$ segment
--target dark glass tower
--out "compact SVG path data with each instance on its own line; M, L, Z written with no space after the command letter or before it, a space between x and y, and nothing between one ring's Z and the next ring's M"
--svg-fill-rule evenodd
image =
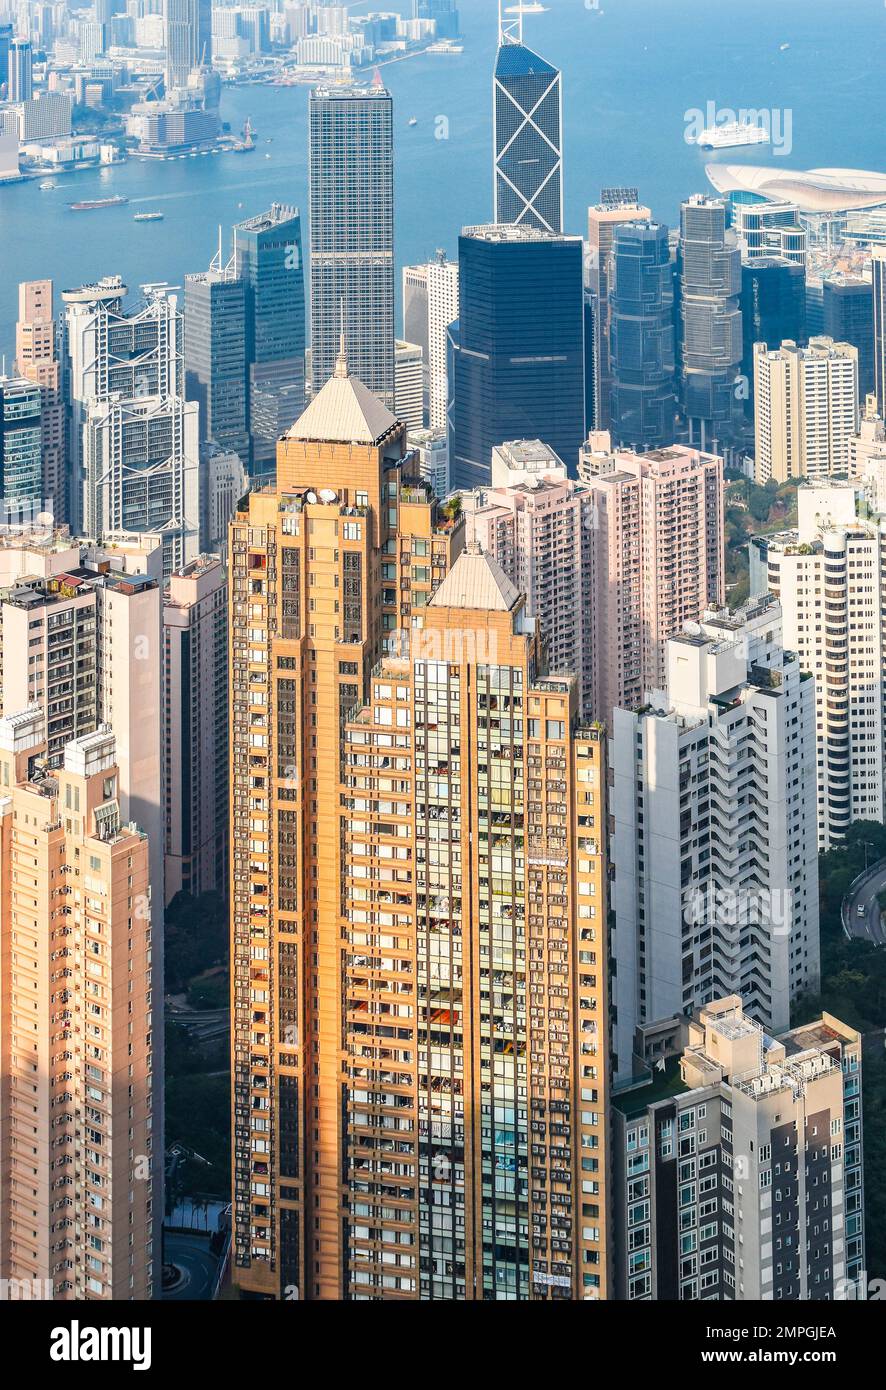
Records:
M40 501L43 494L42 449L42 406L41 389L38 384L19 377L0 376L0 485L3 509L0 520L7 522L18 503Z
M494 80L494 220L499 223L525 224L558 233L563 230L562 146L562 91L560 71L522 44L522 21L502 24Z
M823 333L835 341L849 343L858 349L858 370L859 396L861 403L874 389L874 304L871 282L860 278L841 275L823 280Z
M706 450L716 441L723 445L733 438L742 415L737 383L742 357L742 325L739 301L741 289L741 258L736 236L726 229L726 210L723 201L696 194L681 206L681 231L678 253L682 407L689 425L690 443Z
M742 265L741 314L742 318L743 350L741 372L747 383L745 411L749 418L753 418L753 392L754 376L753 347L756 342L764 342L776 349L787 339L803 346L807 340L805 272L803 266L779 256L759 256Z
M275 203L269 210L234 227L234 256L236 272L245 285L245 350L248 379L248 420L253 452L253 475L264 476L274 472L277 439L301 414L304 408L305 372L305 290L300 218L298 209Z
M245 284L237 275L232 262L220 270L216 263L207 273L185 276L185 375L186 399L198 401L200 408L200 442L213 442L222 448L235 451L247 467L249 460L249 437L247 427Z
M310 188L312 384L315 395L334 373L340 346L342 308L349 368L390 410L394 410L393 109L391 95L381 85L369 88L320 88L311 93L309 105L309 176Z
M666 225L639 221L616 226L613 239L610 294L610 360L613 377L610 399L610 419L613 442L636 449L660 448L673 443L676 408L673 306L673 273Z
M489 485L492 448L510 439L542 439L565 461L574 475L585 430L584 312L581 238L555 235L532 228L490 225L465 229L459 240L459 322L450 329L450 475L454 488Z

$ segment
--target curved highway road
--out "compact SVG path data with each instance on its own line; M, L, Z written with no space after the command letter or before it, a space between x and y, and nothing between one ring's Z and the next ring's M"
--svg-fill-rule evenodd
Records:
M886 889L886 860L880 860L851 891L844 903L844 919L850 936L868 940L875 945L886 945L886 934L881 917L878 895ZM860 913L859 908L865 909Z

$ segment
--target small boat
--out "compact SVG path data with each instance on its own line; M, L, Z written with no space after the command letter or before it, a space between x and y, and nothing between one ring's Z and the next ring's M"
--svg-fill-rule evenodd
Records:
M785 43L780 46L779 52L783 52L787 51L790 47L790 43Z
M417 125L418 122L416 117L412 116L414 117L409 118L408 123L407 123L409 127L413 127Z
M163 220L164 214L158 211L150 211L136 213L133 220L137 222L153 222Z
M51 179L40 182L39 187L41 191L49 191L55 189L57 185Z

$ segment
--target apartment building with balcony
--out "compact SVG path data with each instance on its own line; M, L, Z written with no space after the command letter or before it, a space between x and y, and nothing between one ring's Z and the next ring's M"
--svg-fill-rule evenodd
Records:
M814 677L816 744L816 800L819 846L823 851L841 842L852 820L883 820L886 808L884 801L884 719L886 712L882 675L886 641L883 613L886 602L886 519L859 506L861 484L836 480L821 486L803 485L798 489L798 526L794 530L751 540L751 595L773 593L781 605L785 644L797 653L800 666Z
M589 467L585 474L592 502L592 707L595 717L611 722L613 708L636 709L642 704L647 690L661 687L666 677L668 639L681 633L685 622L699 620L707 610L725 601L723 484L723 462L718 456L677 445L643 454L620 450L610 454L604 441L596 457L596 472Z
M540 440L509 441L492 451L491 487L460 494L469 535L496 559L525 598L527 617L538 618L551 669L574 672L579 677L581 709L590 712L593 694L592 637L592 569L595 516L593 494L585 485L568 478L565 463Z
M614 1068L620 1083L635 1074L634 1043L636 1027L696 1009L725 994L741 994L747 1014L772 1034L788 1027L791 1001L819 986L817 833L814 809L814 687L794 653L783 649L779 606L768 597L734 615L714 612L668 643L667 688L651 693L643 710L615 710L612 745L615 889Z
M225 571L218 556L203 555L173 573L163 600L164 696L165 895L167 904L181 890L197 895L208 891L227 894L228 766L227 591Z
M654 1060L647 1083L615 1095L613 1107L613 1242L616 1250L615 1297L627 1300L827 1301L852 1296L865 1275L861 1105L862 1038L829 1014L773 1038L745 1013L738 995L712 1001L690 1020L670 1020L648 1029Z
M780 483L792 478L819 480L849 473L850 443L858 427L858 348L823 337L811 337L807 348L786 340L779 347L770 349L766 343L754 344L755 479L760 486L772 479Z
M577 731L578 695L574 679L544 676L538 643L518 590L493 558L463 546L463 524L447 517L428 488L409 479L403 428L349 371L342 353L334 375L279 446L276 490L244 497L231 527L231 746L234 1278L243 1293L268 1299L526 1299L607 1296L605 757L602 730Z
M114 735L105 725L69 743L52 769L47 762L43 710L35 706L0 717L0 964L3 1126L0 1132L0 1278L30 1289L30 1296L79 1301L147 1299L159 1285L162 1184L154 1179L158 1145L162 1154L161 1094L154 1051L153 952L148 846L144 832L122 820Z

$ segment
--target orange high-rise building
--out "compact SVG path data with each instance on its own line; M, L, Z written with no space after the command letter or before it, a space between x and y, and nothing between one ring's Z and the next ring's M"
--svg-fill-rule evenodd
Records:
M606 913L603 736L598 729L576 736L576 682L542 677L538 641L518 592L491 557L462 550L462 528L409 473L402 426L348 371L343 355L333 376L278 448L277 490L249 494L231 527L232 915L234 1279L244 1293L285 1299L605 1297Z

